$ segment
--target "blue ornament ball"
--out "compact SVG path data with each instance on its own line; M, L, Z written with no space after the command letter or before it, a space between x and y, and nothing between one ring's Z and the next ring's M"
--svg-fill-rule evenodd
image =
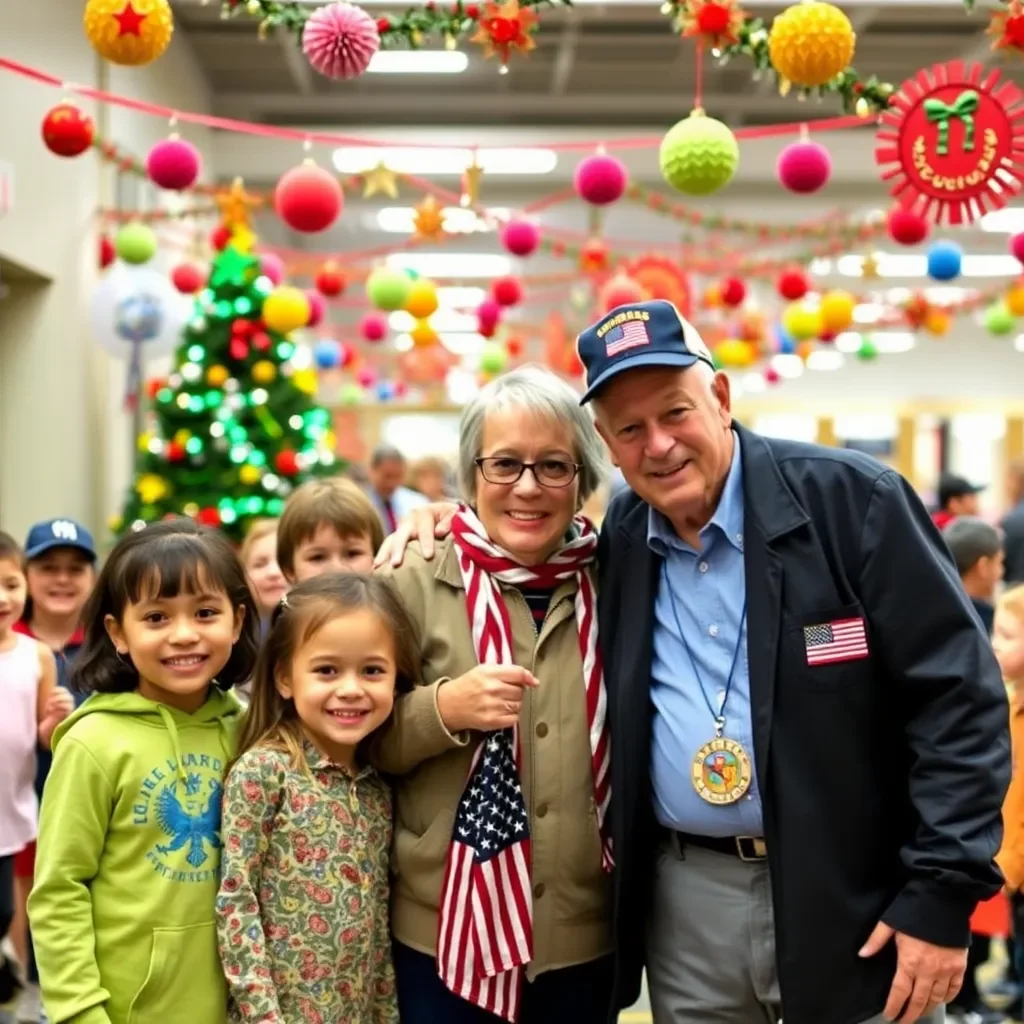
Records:
M927 267L928 275L933 279L939 281L949 281L958 277L961 272L963 255L961 247L952 241L941 240L934 243L930 248L927 255Z
M341 363L342 355L340 343L332 339L324 339L317 342L314 348L314 359L316 366L322 369L332 369L338 367Z
M377 384L376 390L377 396L379 401L384 402L390 401L394 396L394 387L389 381L382 381Z
M776 350L779 354L789 355L794 353L796 348L794 340L784 326L780 323L776 323L773 327L773 331L775 336Z

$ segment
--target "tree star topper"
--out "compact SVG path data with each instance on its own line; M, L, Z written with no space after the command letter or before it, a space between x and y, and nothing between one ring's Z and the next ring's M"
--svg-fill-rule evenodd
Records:
M250 211L259 207L262 203L260 197L247 193L242 178L236 178L230 189L217 195L215 200L221 212L222 221L225 226L234 229L240 226L248 227L250 222Z
M900 202L935 223L971 223L990 211L1004 206L1021 191L1024 174L1024 93L1012 83L1003 80L997 71L988 72L979 64L966 65L961 61L953 61L921 71L905 82L891 100L891 107L881 115L875 157L882 170L882 181L894 181L891 192Z
M479 28L471 41L483 45L486 59L497 54L503 64L507 64L512 51L528 52L536 46L532 33L538 20L537 16L530 8L521 8L517 0L507 0L500 4L492 2L487 4L479 20Z
M383 162L378 162L376 166L363 174L363 197L368 198L381 193L393 199L398 197L398 189L396 179L396 173L387 168Z
M746 15L737 5L736 0L684 0L681 22L683 37L697 37L699 43L705 43L714 49L723 49L740 43L739 32L743 25Z
M415 209L414 226L417 237L425 240L436 241L441 239L444 234L444 212L433 195L428 195Z

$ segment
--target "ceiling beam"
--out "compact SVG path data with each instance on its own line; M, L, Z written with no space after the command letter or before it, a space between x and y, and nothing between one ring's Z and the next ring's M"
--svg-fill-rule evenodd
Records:
M300 95L307 97L312 95L314 91L312 68L306 60L295 41L290 35L283 33L278 33L278 44L281 49L287 69Z
M577 44L579 36L579 18L575 16L565 22L560 35L560 42L556 57L553 62L551 90L552 94L560 96L566 94L570 82L575 61Z

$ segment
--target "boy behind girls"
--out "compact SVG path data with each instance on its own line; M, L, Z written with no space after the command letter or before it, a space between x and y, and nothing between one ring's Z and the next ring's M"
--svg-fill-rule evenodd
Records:
M278 525L277 540L277 562L289 583L295 584L328 572L353 572L367 574L372 573L374 556L383 541L383 527L379 516L368 498L356 484L342 477L307 482L292 493L288 499Z
M953 557L965 589L982 621L987 634L992 635L993 625L995 594L1003 575L1003 539L1000 531L980 518L963 516L952 520L943 530L943 537Z

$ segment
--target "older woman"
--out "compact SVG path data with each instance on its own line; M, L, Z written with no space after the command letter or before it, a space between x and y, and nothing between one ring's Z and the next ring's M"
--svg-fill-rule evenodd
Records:
M400 568L388 569L421 633L422 681L413 692L397 699L393 721L375 750L379 766L398 777L394 857L395 879L392 922L402 1024L465 1024L503 1019L533 1023L607 1020L611 990L609 852L602 835L609 790L607 726L591 563L596 549L596 531L576 513L599 484L604 466L603 446L572 388L546 370L526 366L487 385L464 411L460 431L460 483L467 499L432 562L425 561L414 543Z

